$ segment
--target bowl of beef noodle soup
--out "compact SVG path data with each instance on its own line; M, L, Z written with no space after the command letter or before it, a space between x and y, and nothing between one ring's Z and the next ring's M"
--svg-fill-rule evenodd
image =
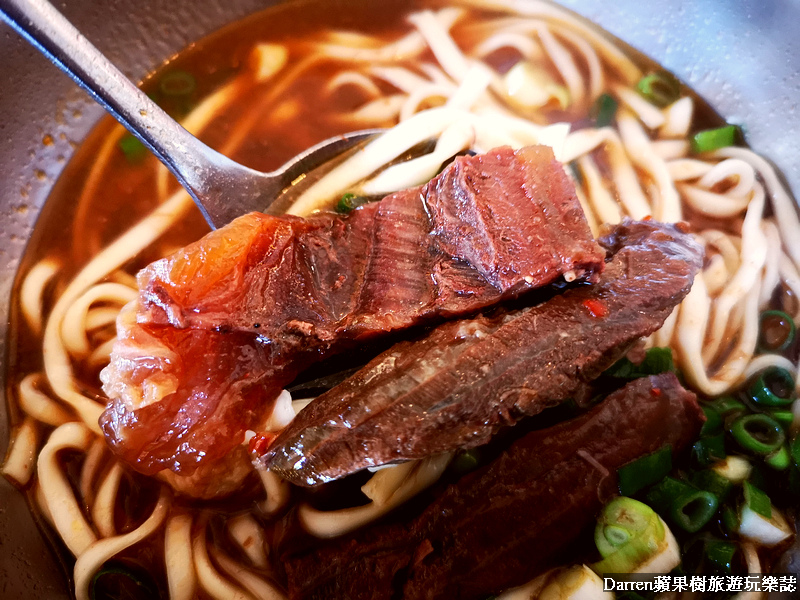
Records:
M384 131L303 186L291 200L211 232L188 196L145 148L9 34L0 126L9 136L2 189L4 352L3 560L0 576L10 597L145 598L745 598L790 597L800 568L796 533L800 502L800 402L797 398L800 232L795 192L800 184L797 41L790 34L797 7L617 3L572 0L563 6L537 0L302 1L273 4L237 0L220 6L145 3L150 12L133 15L130 6L71 2L64 12L188 130L233 159L267 172L323 138L375 127ZM604 592L602 577L613 572L653 582L686 577L687 591ZM752 574L764 574L762 592L744 587ZM707 589L687 587L700 574Z

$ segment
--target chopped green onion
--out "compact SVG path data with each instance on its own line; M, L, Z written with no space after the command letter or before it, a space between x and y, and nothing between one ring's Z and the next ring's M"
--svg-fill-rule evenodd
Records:
M727 455L725 451L724 438L724 434L720 433L718 435L702 438L695 443L692 448L694 457L701 466L706 467L720 460L725 459Z
M702 490L708 491L715 495L720 501L724 500L730 492L733 487L733 483L727 478L713 470L706 469L695 473L691 479L691 483L696 487Z
M450 466L451 470L457 474L465 474L477 468L480 462L480 457L477 449L472 449L460 453L455 457Z
M781 446L777 451L765 457L765 463L774 469L779 471L787 469L789 467L791 460L789 452L786 446Z
M769 367L760 373L749 389L750 396L759 405L772 407L777 406L788 406L793 400L793 392L795 384L793 377L787 370L779 367Z
M747 481L743 483L745 506L754 512L768 519L772 518L772 506L769 497L762 491L751 483Z
M598 520L595 530L595 542L603 560L592 565L592 569L598 574L609 573L631 573L646 564L658 555L670 549L670 541L674 540L659 517L649 506L627 497L617 497L605 506Z
M670 515L672 519L676 524L687 532L694 533L707 524L715 514L718 507L718 498L710 492L703 490L694 490L686 492L674 500L671 508Z
M740 521L736 511L732 506L726 506L722 509L720 521L725 532L730 535L738 531Z
M774 410L767 413L782 426L787 430L794 420L794 414L789 410Z
M796 435L791 441L789 446L790 448L790 453L795 467L800 468L800 435Z
M672 504L674 500L684 494L691 492L694 488L687 484L672 477L667 476L649 490L646 495L647 502L659 512L663 514L668 514L669 508Z
M728 574L732 574L734 563L734 559L738 550L737 545L733 543L715 539L710 539L705 541L705 555L707 560L723 573Z
M657 482L669 473L672 467L672 450L670 445L666 445L652 453L635 460L618 469L619 485L620 493L624 496L629 496L650 485Z
M639 364L635 364L627 358L622 358L604 372L604 375L621 379L637 379L644 376L676 371L672 355L672 349L664 347L656 347L647 350L644 360Z
M651 509L642 503L627 497L622 496L614 499L605 506L598 520L595 530L595 543L602 557L606 558L616 552L623 546L627 544L639 534L650 529L653 525L653 518L657 517Z
M618 102L611 95L604 93L597 98L590 112L591 117L595 120L595 124L597 128L605 127L611 124L615 117L618 106Z
M671 73L664 71L659 71L644 76L637 84L637 91L647 100L658 107L663 108L671 104L677 100L680 94L680 83Z
M196 90L196 79L188 72L180 70L176 70L165 74L160 80L159 84L159 88L162 93L167 96L187 96Z
M722 419L718 411L712 406L703 404L702 409L706 418L706 421L703 425L700 432L700 437L707 437L717 435L722 432L722 425L723 427Z
M786 351L793 343L796 333L796 329L793 318L783 311L775 310L770 310L762 313L760 317L760 329L758 341L758 351L764 353L780 353Z
M782 428L774 419L762 413L739 416L731 425L730 432L739 445L745 450L761 456L769 455L779 449L785 441L785 435Z
M351 193L346 193L341 197L336 206L336 211L344 214L348 213L369 201L367 197L357 196Z
M128 162L134 164L142 161L147 156L148 151L145 145L137 138L131 134L126 134L118 141L118 147L120 148Z
M694 153L698 154L712 151L729 146L735 145L740 135L740 130L738 126L732 125L729 125L719 128L701 131L695 134L692 139L692 149Z
M105 564L94 576L89 585L89 600L109 600L123 598L134 600L138 598L145 599L153 599L161 597L154 583L150 580L146 573L138 573L123 563L115 561Z
M714 401L712 405L722 417L733 413L744 412L746 408L745 404L731 396L723 396Z

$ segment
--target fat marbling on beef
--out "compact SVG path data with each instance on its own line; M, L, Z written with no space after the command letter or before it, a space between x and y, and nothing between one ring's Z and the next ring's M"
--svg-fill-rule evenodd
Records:
M307 219L248 214L140 272L140 294L118 320L118 336L109 365L101 375L110 403L100 422L113 452L142 472L153 473L167 469L188 477L198 469L217 478L222 469L217 461L234 460L231 451L242 443L246 430L262 427L280 390L311 364L366 340L432 321L462 316L564 278L594 278L602 270L604 253L592 237L570 181L548 147L530 147L515 151L502 147L484 155L458 158L427 185L391 195L345 216L322 212ZM233 478L220 488L215 481L191 481L185 493L206 496L236 488ZM242 472L231 464L230 473Z
M625 352L634 341L657 330L689 290L702 259L701 249L681 227L650 222L624 222L600 240L612 256L598 284L577 286L538 305L494 316L444 323L419 340L399 343L376 358L355 375L310 403L277 438L262 459L264 465L298 485L314 485L347 475L362 469L483 444L500 428L581 393L582 389Z
M373 526L313 549L283 556L291 599L348 598L352 600L381 600L401 597L407 600L480 599L521 584L560 562L577 537L590 526L603 504L617 492L617 468L670 443L674 453L684 449L697 435L704 418L694 394L684 389L672 373L635 380L581 416L546 429L532 431L511 445L497 460L450 485L410 523L387 523Z

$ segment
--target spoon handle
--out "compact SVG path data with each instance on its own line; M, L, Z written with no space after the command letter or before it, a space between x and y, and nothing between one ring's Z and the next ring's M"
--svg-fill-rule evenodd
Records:
M177 178L192 196L206 217L210 220L202 201L207 200L209 183L220 171L235 170L238 165L201 142L177 123L127 78L53 6L45 0L0 0L0 17L65 72L154 153Z

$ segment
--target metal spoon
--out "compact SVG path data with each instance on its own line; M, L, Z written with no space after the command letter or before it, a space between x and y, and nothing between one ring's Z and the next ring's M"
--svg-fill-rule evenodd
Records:
M124 126L150 149L175 176L191 196L212 228L221 227L240 215L255 210L263 211L298 178L351 147L375 134L375 130L353 132L324 141L295 157L275 171L268 173L259 172L235 162L210 148L184 129L129 80L60 13L47 0L0 0L0 17L71 77Z

